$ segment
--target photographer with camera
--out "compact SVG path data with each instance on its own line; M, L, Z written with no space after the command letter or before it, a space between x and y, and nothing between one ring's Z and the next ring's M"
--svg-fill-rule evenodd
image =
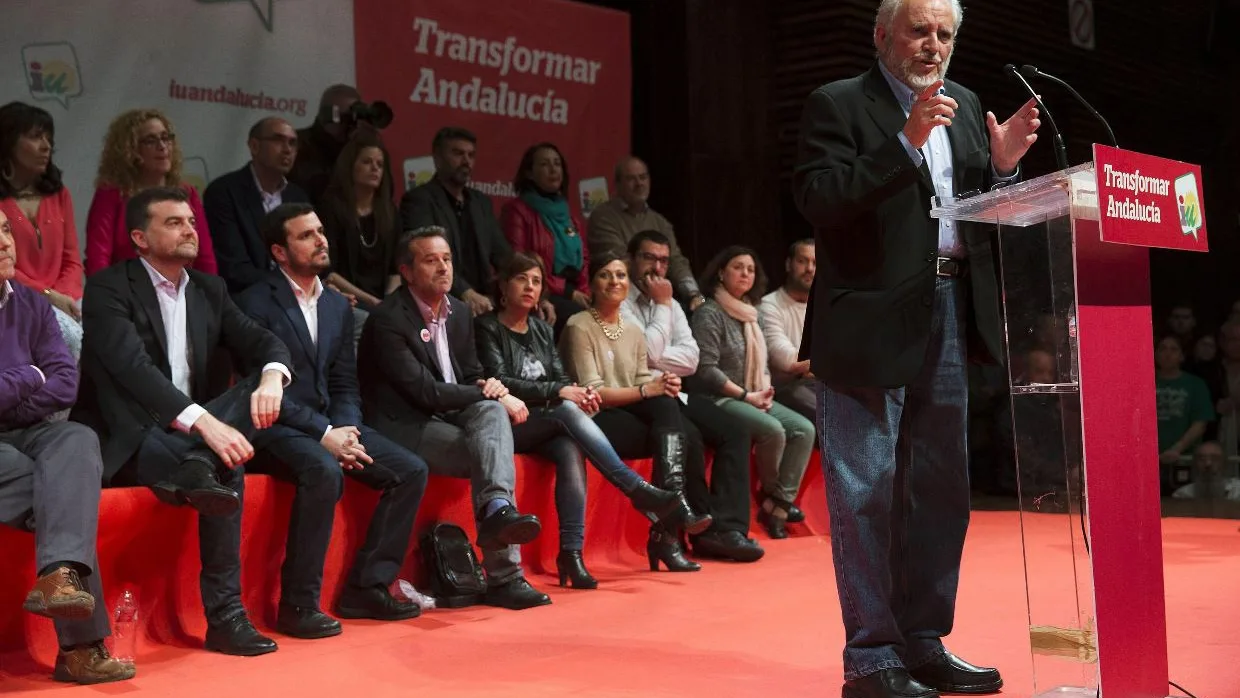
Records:
M327 88L321 97L315 122L310 126L297 131L299 151L292 170L288 175L288 180L296 184L308 193L312 203L317 207L323 203L322 198L329 184L336 161L352 135L360 129L376 132L387 127L392 122L392 111L386 103L378 101L371 104L364 103L357 89L351 85L337 84Z

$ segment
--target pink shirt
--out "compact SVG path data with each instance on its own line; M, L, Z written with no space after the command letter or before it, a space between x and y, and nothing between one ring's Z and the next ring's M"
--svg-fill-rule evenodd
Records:
M450 302L446 296L441 299L438 317L429 306L414 294L414 299L428 330L428 334L423 336L423 341L429 342L433 346L445 383L456 384L456 379L451 363L447 328L447 322L452 310Z
M117 187L106 186L96 189L88 214L86 236L86 274L89 276L117 262L135 258L137 253L132 244L125 220L125 209L128 200ZM196 219L195 227L199 237L199 254L192 268L212 275L217 274L217 266L206 217L198 193L192 186L182 185L189 197L189 204Z
M16 281L40 293L49 288L79 301L83 291L83 270L71 196L67 188L62 188L57 194L45 197L41 200L34 223L27 218L15 199L10 198L0 201L0 207L11 223L16 250Z

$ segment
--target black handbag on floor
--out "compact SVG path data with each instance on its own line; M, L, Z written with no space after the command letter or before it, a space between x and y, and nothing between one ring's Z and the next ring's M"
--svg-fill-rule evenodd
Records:
M462 528L454 523L441 522L435 524L422 538L421 549L431 588L437 607L460 608L479 603L486 591L485 576L470 540Z

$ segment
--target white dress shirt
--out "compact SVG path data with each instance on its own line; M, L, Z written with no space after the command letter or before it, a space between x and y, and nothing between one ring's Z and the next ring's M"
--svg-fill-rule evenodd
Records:
M646 339L648 364L654 376L667 371L683 378L696 373L699 360L699 348L682 307L675 300L666 305L657 303L639 291L635 283L630 285L628 298L622 304L621 311L637 322Z
M447 321L453 311L450 302L446 296L441 299L438 316L436 316L428 304L424 303L419 297L413 297L427 327L428 333L422 340L431 343L445 383L456 384L456 380L450 358L449 340L447 330Z
M323 286L319 278L315 276L311 293L307 295L303 288L290 277L282 267L281 272L288 281L304 318L308 331L313 343L317 349L318 335L318 323L317 304L323 292Z
M185 395L192 397L192 359L187 330L187 306L185 294L189 279L188 272L183 268L176 284L166 278L144 259L140 257L155 289L164 328L172 384ZM173 427L188 433L195 423L207 410L194 402L182 411L174 420ZM291 374L285 365L273 362L264 366L262 371L277 370L284 376L284 386L291 382Z

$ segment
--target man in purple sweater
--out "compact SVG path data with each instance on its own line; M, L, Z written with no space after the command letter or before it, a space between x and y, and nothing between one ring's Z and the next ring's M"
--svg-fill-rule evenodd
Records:
M0 211L0 523L35 532L38 578L24 604L24 609L54 620L60 647L54 674L55 680L85 684L124 680L135 676L134 665L111 659L103 640L111 633L96 562L96 533L103 466L96 434L84 425L63 421L48 421L52 415L73 405L78 387L78 370L65 344L50 303L39 294L12 280L15 274L16 252L9 219Z

